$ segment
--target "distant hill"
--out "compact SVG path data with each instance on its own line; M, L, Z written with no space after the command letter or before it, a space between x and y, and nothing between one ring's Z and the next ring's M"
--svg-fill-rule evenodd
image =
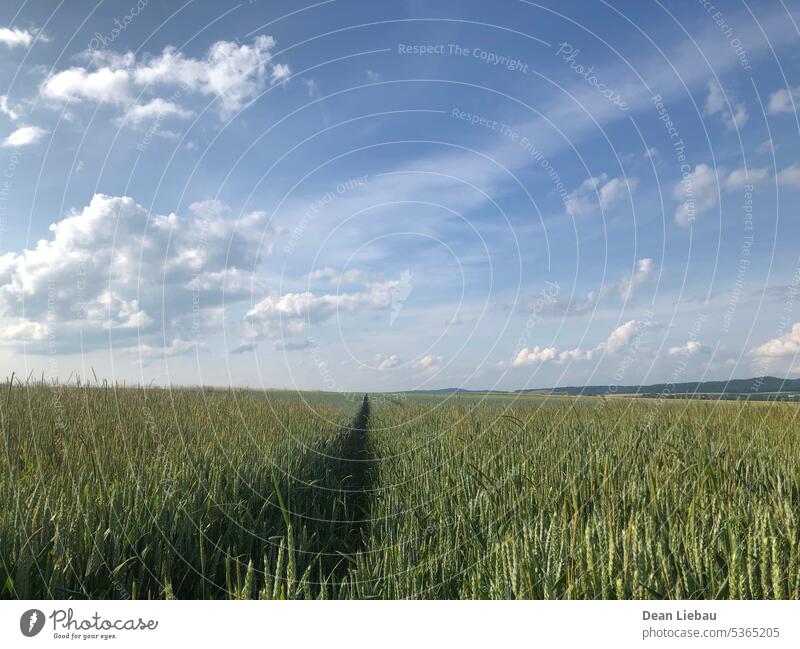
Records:
M785 393L800 392L800 379L784 379L768 376L745 379L734 379L726 381L687 382L671 384L662 383L643 386L638 385L620 386L577 386L542 389L520 390L515 392L522 394L543 393L549 394L590 395L634 394L650 396L676 394L695 394L740 395L772 393Z
M603 385L558 387L520 390L512 391L470 390L459 388L448 388L433 390L418 390L412 392L430 394L475 393L536 394L597 396L602 395L640 395L644 396L673 395L725 395L723 396L795 393L800 393L800 379L784 379L768 376L743 379L734 379L727 381L686 382L671 384L661 383L642 386L638 385L618 386Z

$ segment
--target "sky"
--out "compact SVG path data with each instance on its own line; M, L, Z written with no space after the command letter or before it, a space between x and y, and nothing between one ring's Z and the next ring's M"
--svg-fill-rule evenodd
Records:
M786 1L578 1L364 0L202 2L9 0L0 11L0 373L68 381L79 377L130 383L372 391L446 388L515 389L592 384L623 385L799 374L800 366L800 118L800 4Z

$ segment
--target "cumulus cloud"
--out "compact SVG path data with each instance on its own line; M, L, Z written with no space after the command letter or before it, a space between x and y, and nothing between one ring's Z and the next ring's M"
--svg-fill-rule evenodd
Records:
M541 347L537 345L531 348L525 347L520 349L511 364L515 367L544 362L558 359L559 353L555 347Z
M623 176L611 178L604 173L599 176L589 178L583 181L580 186L568 195L566 201L567 214L572 217L584 216L593 213L599 208L605 210L626 197L629 192L633 192L637 185L637 178Z
M36 31L25 30L14 27L0 27L0 42L10 48L19 47L29 47L37 35ZM45 39L40 36L43 41Z
M24 126L17 129L1 141L0 146L7 148L12 148L30 145L37 142L49 132L37 126Z
M142 92L155 92L158 87L178 87L173 99L187 92L218 98L223 116L227 116L239 110L262 91L267 83L277 83L286 79L291 73L286 64L273 64L271 53L275 46L274 38L261 34L249 45L226 41L218 41L211 46L203 58L191 58L169 46L159 55L138 60L132 52L122 55L109 52L94 52L90 56L94 65L93 69L78 66L50 74L42 83L40 90L43 97L56 102L85 101L115 105L130 109L141 120L147 117L186 116L185 112L176 106L174 100L164 100L159 103L150 102L138 107L133 106L135 96Z
M794 113L796 109L794 103L800 101L800 86L793 88L783 88L769 94L767 109L768 114L790 113Z
M741 128L745 125L749 118L746 108L743 103L735 103L730 110L728 104L733 98L729 100L720 86L716 81L710 80L708 86L708 94L705 101L704 114L709 116L711 115L720 114L726 126L731 129Z
M562 363L585 360L590 361L600 354L605 353L615 354L628 347L634 342L639 333L646 328L646 324L633 319L624 323L613 330L606 340L589 349L576 348L569 350L560 351L555 347L543 347L535 346L531 348L526 347L519 350L511 365L517 367L539 363L548 362Z
M760 346L752 350L750 353L754 357L762 359L794 359L800 352L800 322L794 324L790 332L782 336L772 339Z
M0 328L0 338L7 341L41 337L42 328L56 330L65 339L60 348L67 350L72 336L81 333L84 349L107 344L111 332L124 344L135 344L136 334L147 336L160 332L169 341L159 347L174 345L169 354L181 352L174 343L204 331L220 320L216 310L223 304L248 298L251 283L240 268L252 270L259 262L257 249L263 233L271 233L265 212L252 212L237 220L220 216L183 218L175 214L153 215L129 197L116 197L98 194L80 211L75 211L50 227L50 238L38 241L35 247L0 255L0 313L4 320ZM157 341L145 340L141 343L157 346ZM228 266L232 259L242 267Z
M684 345L669 347L668 354L672 356L691 356L703 352L703 353L708 351L707 347L694 340L689 340Z
M269 295L261 300L247 312L245 319L246 327L246 340L251 341L267 338L275 340L284 340L307 332L312 326L323 323L337 314L355 314L371 311L389 309L401 280L367 281L364 290L351 292L341 292L329 294L316 294L310 291L287 293L283 295Z
M413 367L417 369L422 370L425 374L430 375L436 374L440 371L443 360L443 357L439 355L426 354L419 358L413 363Z
M394 354L388 355L380 354L375 355L375 362L378 369L392 369L398 367L402 362L398 355Z

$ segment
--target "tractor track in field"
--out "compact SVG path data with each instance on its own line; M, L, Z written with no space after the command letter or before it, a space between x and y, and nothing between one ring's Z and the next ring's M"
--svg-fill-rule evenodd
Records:
M361 405L350 426L343 429L341 441L337 449L337 457L331 457L330 469L339 488L332 496L337 499L337 514L331 516L331 526L325 572L338 581L344 579L352 564L352 557L364 549L365 541L365 527L368 523L371 496L375 489L374 484L376 473L374 468L375 460L369 434L370 414L369 396L365 395Z

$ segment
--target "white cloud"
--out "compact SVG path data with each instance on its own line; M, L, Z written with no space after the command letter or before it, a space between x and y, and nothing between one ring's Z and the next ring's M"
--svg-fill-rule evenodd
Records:
M160 332L169 341L189 338L189 331L206 331L220 321L214 311L223 303L237 302L249 296L251 280L240 268L229 266L229 258L250 271L259 263L257 250L263 234L271 232L265 212L250 212L237 221L219 216L211 218L182 218L173 213L165 216L153 215L131 198L96 194L89 205L50 226L51 238L38 241L35 247L0 256L0 314L5 319L0 326L0 337L9 340L24 338L50 325L63 338L59 348L65 350L82 334L84 350L108 343L108 331L134 343L136 332L148 337ZM154 344L153 340L144 339L142 344Z
M558 350L554 347L547 347L543 348L537 345L531 348L525 347L519 350L517 355L512 362L513 367L517 367L532 364L550 361L558 358Z
M778 175L778 181L781 185L796 189L800 189L800 165L795 164L782 170Z
M160 55L137 61L133 52L122 55L106 52L95 52L89 55L97 68L91 71L85 67L75 67L52 74L45 79L40 88L43 97L56 101L89 101L127 107L133 105L133 98L141 91L154 93L158 86L178 87L173 99L188 91L219 98L223 116L227 116L239 110L262 91L267 82L276 83L290 76L290 69L284 64L273 65L271 52L275 46L275 40L271 36L262 35L255 38L251 46L228 41L218 41L211 46L204 58L191 58L171 47L165 48ZM163 100L162 104L145 104L144 114L167 110L169 114L179 116L179 109L173 100Z
M512 366L517 367L550 361L561 364L573 361L592 360L597 355L604 352L614 354L630 346L640 332L647 326L635 320L629 320L613 330L606 340L589 349L576 348L559 352L556 347L543 347L536 346L532 348L525 347L520 350L512 362Z
M437 373L441 370L441 365L443 361L443 356L427 354L419 358L413 363L413 367L421 370L428 375L433 375Z
M349 293L341 292L334 294L315 294L310 291L287 293L281 296L271 295L264 298L248 311L245 318L247 327L246 340L253 341L266 337L275 340L283 340L285 336L291 337L307 331L311 326L325 322L338 313L359 313L372 310L388 309L392 304L392 298L402 280L367 282L366 290Z
M34 144L47 134L47 131L37 126L24 126L17 129L3 140L0 146L7 148L18 147Z
M697 341L689 340L683 345L670 347L667 354L674 356L691 356L702 352L706 352L708 349Z
M270 79L273 84L276 84L285 80L289 78L291 74L291 71L289 66L285 64L277 64L273 66L270 75Z
M790 332L782 336L773 339L754 349L750 353L751 355L761 359L792 359L800 353L800 322L794 324Z
M722 89L716 81L712 80L708 82L708 93L705 104L704 111L705 115L721 114L723 120L726 126L731 129L738 128L742 128L748 120L749 116L745 107L742 103L735 103L732 109L732 112L728 110L728 104L733 98L728 99Z
M632 297L638 288L646 284L652 279L654 268L654 262L652 258L642 258L637 261L635 269L616 285L611 286L618 290L624 301Z
M726 109L726 101L725 96L719 84L712 80L710 80L707 86L708 93L706 99L704 109L704 114L711 115L721 112Z
M566 199L566 208L568 216L575 217L587 215L595 212L598 206L603 210L607 209L613 204L622 200L627 196L629 191L633 192L637 184L637 179L632 177L627 178L623 176L611 178L604 173L597 177L591 177L583 181L580 186L568 195Z
M376 365L378 369L390 369L398 367L402 363L401 359L395 354L390 355L386 355L378 354L375 358Z
M680 225L687 225L696 219L697 215L712 208L717 205L718 196L717 177L713 169L707 165L701 163L696 166L693 172L687 173L681 181L675 186L674 197L682 202L678 207L675 214L675 221ZM720 168L720 174L724 171Z
M612 354L627 346L632 341L637 329L637 320L631 320L616 328L607 339L605 348Z
M763 183L770 179L769 170L768 166L760 168L752 168L748 169L742 168L732 171L725 180L724 184L725 188L730 190L743 188L746 185L755 185Z
M131 101L131 83L130 72L126 69L114 69L106 67L90 72L86 68L74 67L51 75L42 83L41 90L43 96L49 99L60 101L88 101L121 105L128 105Z
M193 116L193 112L180 107L173 102L164 100L160 98L155 98L144 104L139 104L131 107L126 114L126 119L132 123L137 124L147 120L162 120L167 117L186 118Z
M14 121L18 120L21 116L21 114L12 108L9 103L7 95L0 95L0 113L5 114L10 120Z
M749 119L749 115L744 105L738 102L734 107L733 114L731 115L724 114L723 119L727 127L731 129L742 129Z
M800 86L791 89L783 88L769 94L767 110L768 114L793 113L796 109L794 103L800 101Z
M37 34L34 32L17 28L0 27L0 42L10 48L19 47L29 47Z

